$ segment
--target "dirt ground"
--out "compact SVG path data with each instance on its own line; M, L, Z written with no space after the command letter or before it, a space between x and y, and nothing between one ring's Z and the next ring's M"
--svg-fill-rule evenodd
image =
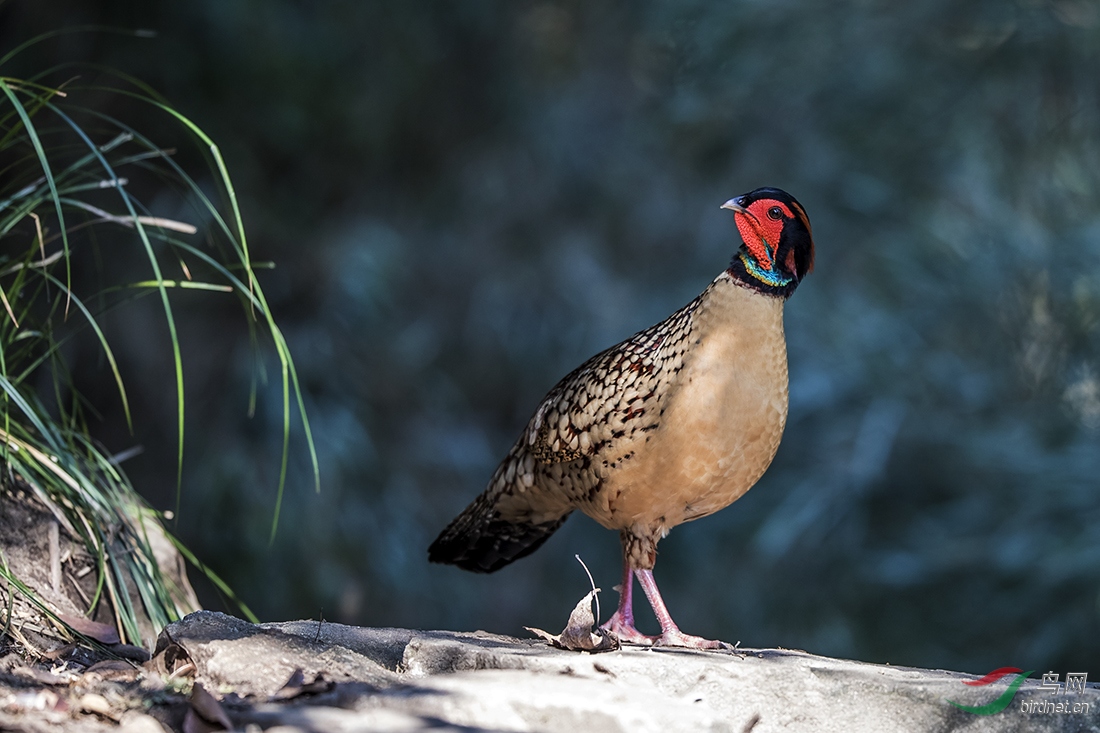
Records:
M120 723L134 731L163 729L142 724L139 711L155 705L163 710L162 716L170 721L174 700L186 708L186 698L173 694L173 686L143 674L140 665L148 661L159 630L145 614L136 590L128 595L137 613L141 645L122 643L118 618L107 596L100 586L98 564L76 535L67 518L20 478L5 475L0 493L0 552L6 577L0 580L0 730L117 730ZM198 604L187 580L181 558L157 526L145 524L159 567L184 596L184 610L197 610ZM88 637L78 641L58 619ZM37 603L19 590L21 583L38 597ZM119 527L106 527L109 544Z

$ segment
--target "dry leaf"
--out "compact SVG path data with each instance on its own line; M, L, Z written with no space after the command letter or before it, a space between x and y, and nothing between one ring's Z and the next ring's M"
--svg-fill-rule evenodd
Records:
M287 700L298 696L298 691L306 682L306 675L299 666L286 681L286 685L278 689L272 697L276 700Z
M306 683L302 668L297 668L285 685L272 696L272 700L290 700L302 695L327 692L335 687L335 682L326 680L323 673L317 673L312 682Z
M589 592L575 607L565 628L560 635L553 635L540 629L524 627L529 631L555 646L566 650L595 652L612 651L620 648L620 643L614 633L605 631L596 627L596 621L591 609L591 604L600 589L596 588Z
M143 665L149 671L167 676L174 676L178 673L193 672L195 667L185 649L174 641L166 645L151 659Z
M67 656L77 648L75 644L69 643L47 652L43 652L42 655L45 659L56 660Z
M221 730L232 730L233 726L221 705L200 683L196 682L193 686L188 709L182 726L184 733L208 733Z
M121 658L134 661L140 663L144 663L150 659L150 655L148 651L141 647L128 644L121 644L115 644L110 646L109 651Z
M122 643L117 630L113 625L96 622L80 616L60 612L56 614L60 620L77 632L82 635L108 645Z

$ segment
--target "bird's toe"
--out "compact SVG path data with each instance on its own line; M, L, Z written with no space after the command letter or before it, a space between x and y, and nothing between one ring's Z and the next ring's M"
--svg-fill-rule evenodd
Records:
M717 640L712 640L683 633L674 629L666 631L652 641L654 646L665 646L706 650L731 650L733 647L727 643Z
M632 622L623 619L617 611L607 622L600 627L603 631L614 633L621 643L625 643L652 646L659 637L644 634L636 629Z

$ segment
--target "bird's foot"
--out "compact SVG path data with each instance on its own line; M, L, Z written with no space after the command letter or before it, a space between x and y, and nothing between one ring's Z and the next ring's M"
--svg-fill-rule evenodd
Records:
M733 650L733 646L725 642L707 639L700 637L686 634L674 628L666 631L657 637L651 637L653 646L665 646L707 650Z
M604 632L613 632L618 638L620 642L650 646L654 645L659 637L644 634L637 630L632 619L624 619L617 611L607 622L600 627Z

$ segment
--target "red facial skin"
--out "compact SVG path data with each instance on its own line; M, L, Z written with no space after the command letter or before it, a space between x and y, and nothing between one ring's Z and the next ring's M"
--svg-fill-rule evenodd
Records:
M735 212L735 221L746 247L761 267L767 270L773 269L773 254L777 249L786 220L793 218L793 214L784 203L771 199L760 199L746 207L749 214ZM767 212L774 207L778 207L782 215L779 219L772 219ZM793 271L793 260L789 257L788 267Z

